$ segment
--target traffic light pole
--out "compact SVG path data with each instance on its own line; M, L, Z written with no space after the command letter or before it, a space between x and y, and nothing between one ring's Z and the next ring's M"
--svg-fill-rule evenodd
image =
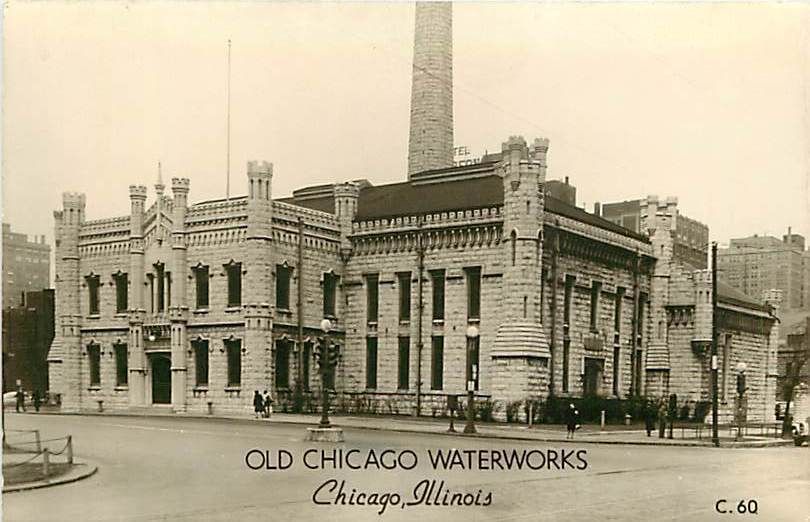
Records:
M717 326L717 295L718 291L717 284L717 242L712 242L712 257L712 329L711 352L712 413L712 442L715 447L719 447L718 422L718 364L717 343L718 339Z

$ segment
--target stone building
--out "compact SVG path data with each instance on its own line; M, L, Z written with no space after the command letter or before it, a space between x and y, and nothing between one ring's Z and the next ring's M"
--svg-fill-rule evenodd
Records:
M764 291L774 288L782 290L786 310L807 310L809 305L805 301L805 272L804 237L789 232L781 238L756 235L744 238L731 239L729 246L718 251L718 266L726 281L735 288L755 298L761 295Z
M684 341L663 342L681 309L693 311L684 328L695 329L695 317L706 322L705 275L680 267L673 258L677 202L646 200L644 233L633 231L573 205L573 187L561 186L566 202L546 187L549 140L511 137L477 164L452 166L452 112L446 112L452 84L433 85L435 78L452 78L450 5L418 3L408 172L406 181L379 186L360 180L301 188L290 197L272 198L273 165L262 161L247 164L247 196L189 204L190 180L172 178L170 197L160 181L148 206L146 186L130 186L130 215L86 221L84 195L65 193L62 210L55 212L57 244L56 271L58 331L50 355L52 377L66 409L109 408L171 407L176 412L225 414L250 411L253 390L271 389L282 406L289 403L294 388L316 391L321 387L312 356L322 318L329 318L334 326L329 338L341 347L342 357L333 383L338 406L347 410L429 414L444 410L447 394L464 394L470 380L478 397L496 402L501 419L507 404L528 399L593 396L622 398L684 389L701 375L704 358L693 345L704 333L683 332ZM764 334L733 352L743 358L763 358L772 320L762 317ZM746 319L763 310L741 304ZM427 79L417 72L437 66Z
M41 393L48 389L48 369L47 356L54 337L54 292L51 288L39 291L24 292L22 301L17 304L3 309L2 324L3 380L3 392L16 389L16 382L19 380L24 390L29 391L37 390Z
M3 282L2 292L3 298L3 308L19 305L26 291L40 291L50 286L50 245L46 244L44 236L34 237L30 239L24 234L12 231L10 224L3 223L2 256Z

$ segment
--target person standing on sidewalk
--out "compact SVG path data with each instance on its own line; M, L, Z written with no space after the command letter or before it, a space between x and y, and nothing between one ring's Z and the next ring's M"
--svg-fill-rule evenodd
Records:
M41 395L39 391L40 390L34 390L32 397L33 402L35 409L36 412L39 412L41 404Z
M645 404L644 413L646 433L649 438L652 431L655 427L656 415L656 411L652 401L647 400Z
M273 401L269 391L265 390L264 393L264 417L269 418L272 413L272 405Z
M255 418L259 419L264 410L264 403L261 395L258 390L255 390L254 393L253 403L254 407Z
M574 439L574 433L578 427L578 420L579 414L575 407L573 403L569 403L569 408L566 413L567 438Z
M20 412L21 409L25 413L25 409L24 402L25 394L21 386L18 386L16 394L16 402L15 404L16 412Z

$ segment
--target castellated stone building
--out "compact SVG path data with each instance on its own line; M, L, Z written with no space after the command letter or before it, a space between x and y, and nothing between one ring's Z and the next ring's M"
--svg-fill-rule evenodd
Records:
M712 312L709 273L684 261L673 244L679 236L677 200L645 199L639 231L630 230L553 196L546 186L549 140L511 137L478 164L453 167L451 84L433 85L433 78L452 78L450 5L418 5L407 181L379 186L359 180L302 188L286 198L272 198L273 165L251 161L247 167L247 196L189 204L190 181L185 178L172 178L170 196L159 181L148 204L146 186L130 186L130 214L109 219L85 220L85 195L66 193L56 216L56 335L49 354L51 390L61 394L64 410L167 408L179 413L230 415L251 411L253 390L271 390L282 410L298 387L309 398L325 385L337 393L335 404L347 410L429 414L446 410L446 396L464 394L471 380L477 397L495 403L495 416L503 419L508 403L550 397L662 397L675 392L683 402L707 401ZM731 368L739 361L748 362L749 418L768 418L768 391L775 382L775 309L721 288L719 313L724 397L729 397ZM334 323L330 336L343 353L333 382L321 383L312 357L323 317ZM437 69L417 82L417 69Z

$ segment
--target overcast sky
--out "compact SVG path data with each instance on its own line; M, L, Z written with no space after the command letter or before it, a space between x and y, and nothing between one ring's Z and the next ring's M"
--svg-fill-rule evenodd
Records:
M273 196L280 197L309 184L365 178L376 184L405 180L414 10L412 3L315 4L223 3L17 3L5 3L3 83L3 218L22 233L54 235L52 211L60 206L62 191L86 192L88 219L127 214L129 184L148 184L151 200L160 160L167 185L173 175L191 178L191 202L224 197L226 162L226 40L232 38L231 194L246 192L245 162L253 158L274 162ZM570 177L582 205L655 195L678 196L682 213L706 223L717 241L756 233L783 234L788 227L809 236L810 104L810 5L489 4L469 3L454 5L455 143L468 146L474 155L497 149L510 134L550 138L548 178Z

